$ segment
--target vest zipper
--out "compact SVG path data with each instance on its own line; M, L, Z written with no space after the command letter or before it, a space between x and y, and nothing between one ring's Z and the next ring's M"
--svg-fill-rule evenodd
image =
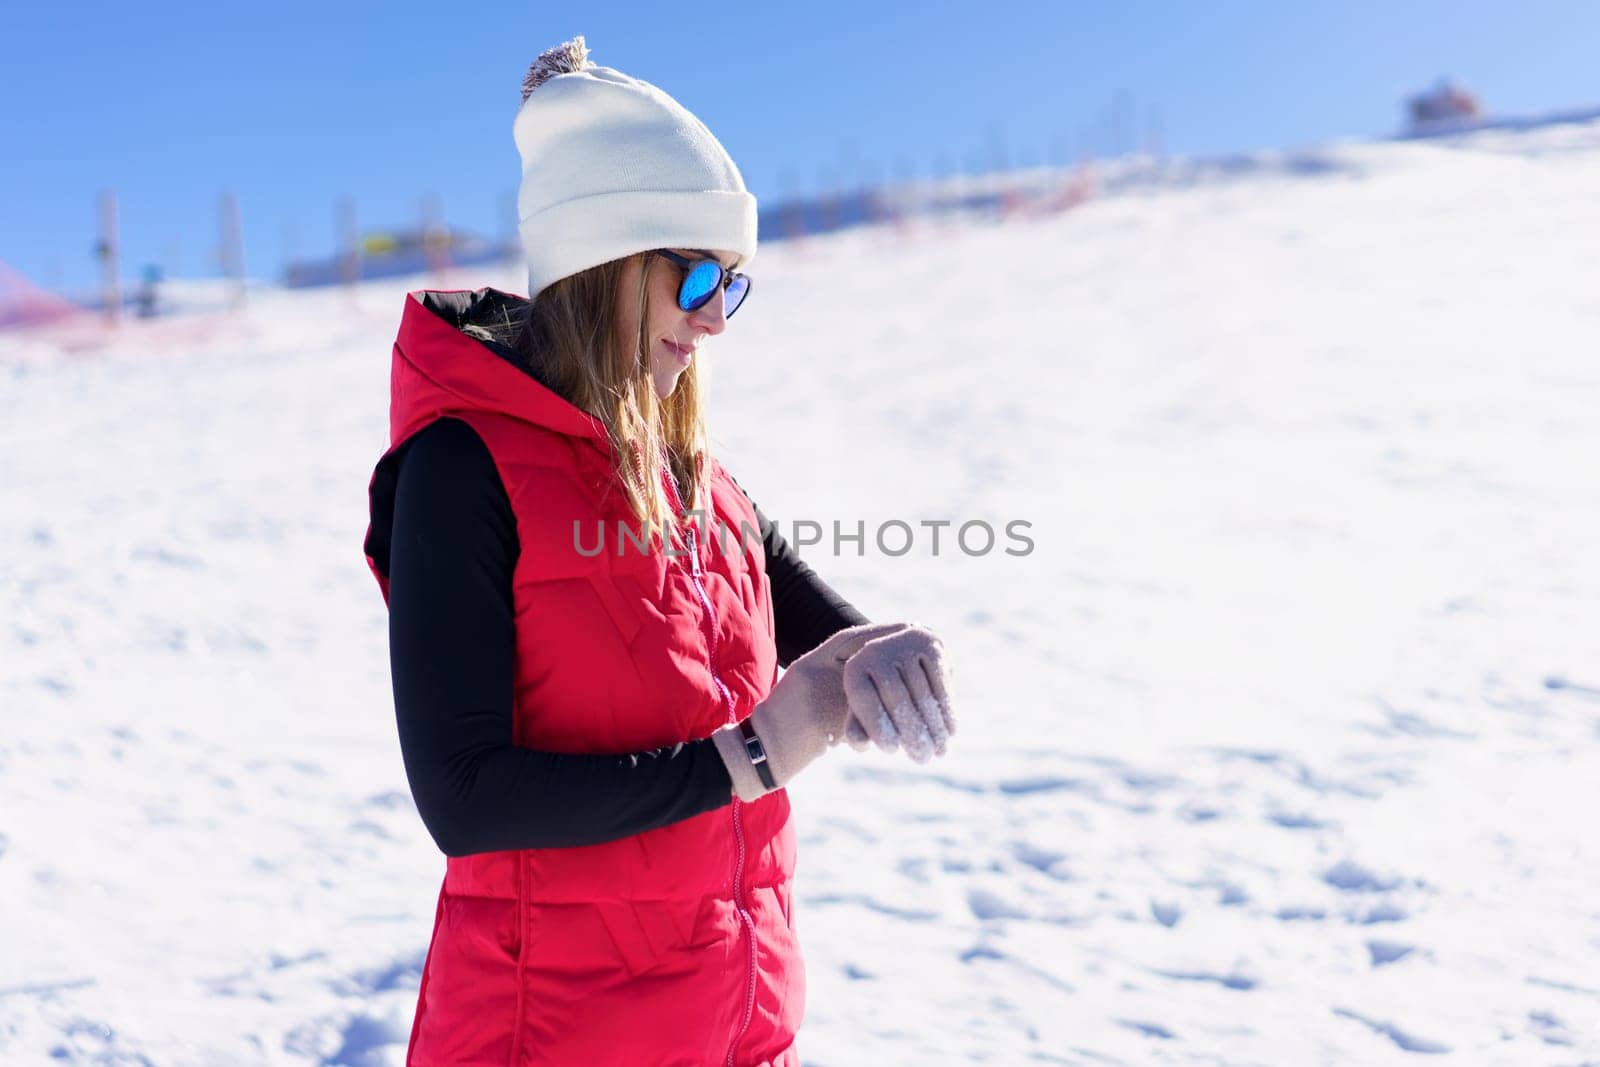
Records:
M741 816L742 802L735 794L730 807L737 849L737 857L734 881L734 895L737 912L746 931L748 948L746 1003L741 1024L725 1059L726 1067L734 1067L735 1053L752 1020L756 988L756 933L754 921L745 905L742 882L745 848ZM688 543L691 582L705 613L708 645L708 664L713 682L722 698L726 712L726 723L736 723L735 705L730 692L716 672L717 623L714 609L704 585L694 524L686 523L681 531ZM682 513L683 506L670 470L664 473L664 481L676 512Z

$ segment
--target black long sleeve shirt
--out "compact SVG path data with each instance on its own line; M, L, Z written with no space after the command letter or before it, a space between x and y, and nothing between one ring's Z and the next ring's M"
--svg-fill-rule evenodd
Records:
M487 447L467 423L447 417L419 432L396 457L392 529L387 534L387 565L392 679L399 735L406 772L420 815L441 850L452 857L494 850L592 845L677 822L731 802L731 779L710 738L630 754L578 755L538 751L513 744L514 629L511 578L519 552L513 511ZM779 665L786 666L839 630L868 620L819 578L756 507L772 591Z

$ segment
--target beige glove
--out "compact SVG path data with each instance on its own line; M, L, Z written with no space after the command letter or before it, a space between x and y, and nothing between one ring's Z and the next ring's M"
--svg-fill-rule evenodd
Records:
M875 742L885 752L900 747L919 765L945 753L956 726L949 692L949 669L942 642L931 630L909 623L903 630L870 640L850 659L845 669L845 687L852 715L846 729L846 741L859 752Z
M792 663L767 696L748 716L774 782L769 786L762 779L739 724L722 727L711 735L732 779L734 792L741 800L750 801L784 786L831 745L842 739L850 710L845 691L844 674L846 661L867 642L902 630L909 624L899 622L861 625L844 629Z

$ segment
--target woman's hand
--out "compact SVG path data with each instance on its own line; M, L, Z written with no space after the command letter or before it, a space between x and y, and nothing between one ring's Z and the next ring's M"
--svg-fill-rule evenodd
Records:
M859 752L875 743L885 752L900 747L918 764L945 754L949 738L956 730L949 690L950 673L942 641L929 629L911 623L906 628L868 641L845 663L844 682L850 713L844 739Z
M844 675L848 662L873 640L905 630L907 623L863 624L842 630L791 664L764 699L753 710L748 719L764 749L767 767L775 782L766 787L750 757L739 725L724 726L711 735L731 775L735 795L748 802L788 783L810 763L843 738L851 709L845 693Z

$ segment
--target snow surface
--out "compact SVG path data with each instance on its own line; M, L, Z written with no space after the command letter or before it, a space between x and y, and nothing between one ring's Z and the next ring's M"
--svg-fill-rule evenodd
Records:
M1600 297L1600 123L1173 164L1058 217L852 232L760 252L754 301L709 348L717 444L754 499L781 521L866 522L867 550L808 548L810 563L874 619L918 619L946 640L960 725L948 756L928 764L840 745L797 782L799 926L809 965L806 1064L1392 1064L1427 1054L1468 1065L1600 1063L1600 627ZM412 808L392 724L383 604L361 556L368 475L385 442L389 348L410 279L344 292L254 292L246 312L131 323L115 337L0 334L0 1060L7 1064L399 1064L443 865ZM970 557L954 546L954 526L978 518L1001 531L995 551ZM871 534L895 518L917 530L913 552L887 556ZM516 270L458 274L445 287L520 287ZM1007 556L1009 521L1027 520L1032 553ZM949 519L937 556L919 522Z

